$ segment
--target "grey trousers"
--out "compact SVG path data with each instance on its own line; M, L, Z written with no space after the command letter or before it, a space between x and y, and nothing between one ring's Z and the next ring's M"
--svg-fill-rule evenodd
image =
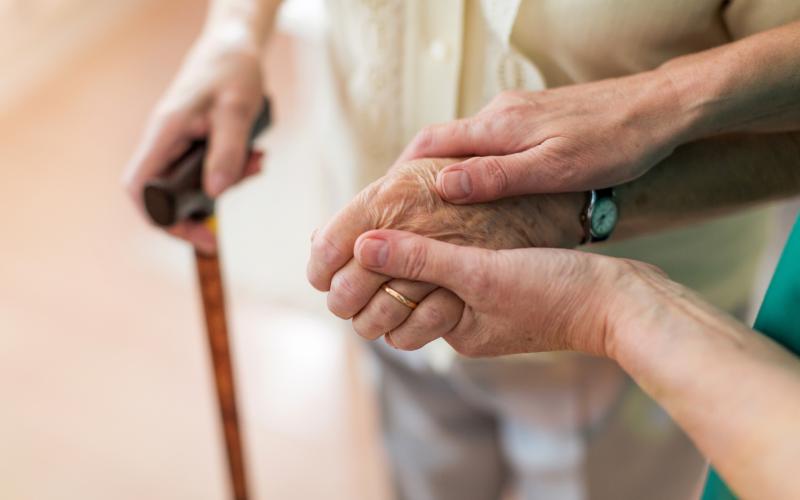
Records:
M613 362L575 354L542 355L538 360L525 357L500 360L472 360L460 358L444 373L437 372L424 363L412 361L416 353L397 352L379 342L372 347L381 368L380 393L385 442L392 468L396 497L400 500L490 500L502 498L509 491L523 500L643 499L668 500L691 498L701 482L705 464L691 443L662 410L641 392Z

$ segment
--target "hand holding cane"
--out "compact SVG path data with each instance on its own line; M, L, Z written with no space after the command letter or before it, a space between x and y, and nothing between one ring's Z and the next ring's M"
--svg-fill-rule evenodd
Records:
M225 310L223 282L218 254L207 255L195 250L195 258L210 351L214 372L217 396L225 444L233 496L234 500L247 500L248 493L240 428L236 403L232 360L229 343ZM189 220L206 223L216 238L216 220L214 216L214 201L203 191L202 184L203 175L202 168L207 148L205 141L196 141L180 158L169 167L163 176L146 183L144 190L144 205L151 219L160 226L171 226L180 221ZM266 100L252 130L249 143L270 123L270 103Z

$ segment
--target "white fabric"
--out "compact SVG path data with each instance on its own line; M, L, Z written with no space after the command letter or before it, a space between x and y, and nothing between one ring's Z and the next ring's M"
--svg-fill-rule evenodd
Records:
M770 0L738 0L721 10L718 0L676 0L656 3L607 0L588 2L548 0L329 0L334 57L340 83L344 90L343 109L348 126L352 128L357 159L356 170L362 186L380 177L420 128L432 123L444 122L475 113L502 90L517 88L532 90L648 70L677 55L702 50L730 41L732 32L740 36L800 17L800 2L777 2ZM716 305L729 309L746 302L765 234L764 213L751 212L693 227L597 248L602 253L648 261L665 269L672 277L700 291ZM447 354L430 355L429 361L446 369Z
M353 169L359 178L355 190L382 176L419 129L427 125L473 114L504 89L521 88L532 90L642 72L678 55L699 51L800 17L800 2L775 0L675 0L656 2L617 0L329 0L332 67L338 91L341 123L349 137L343 170ZM676 498L668 485L690 485L700 474L699 460L671 422L640 394L615 409L608 400L591 403L595 395L612 393L622 374L606 376L596 361L575 355L513 357L505 362L456 359L448 346L439 340L417 353L379 350L389 386L383 392L385 425L395 472L415 489L411 498L495 498L478 495L482 484L492 488L511 462L514 476L522 483L531 477L525 498L581 498L587 491L577 464L585 464L592 498ZM699 291L717 305L730 310L746 302L764 234L762 213L749 213L698 226L598 249L608 254L648 261L664 268L673 277ZM593 427L593 442L585 449L581 425L566 430L528 418L550 408L561 422L570 422L569 405L548 406L549 398L571 399L606 416ZM493 425L500 425L500 438L471 448L475 433L452 422L478 421L489 436ZM546 464L560 464L555 474L567 479L548 492ZM581 383L553 385L563 370L582 372ZM472 459L474 477L459 461ZM471 496L459 495L471 483ZM417 491L442 491L425 497Z

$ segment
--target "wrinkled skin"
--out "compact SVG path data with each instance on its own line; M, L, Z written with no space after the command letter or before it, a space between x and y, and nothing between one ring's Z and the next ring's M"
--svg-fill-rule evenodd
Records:
M800 481L788 481L800 455L800 429L797 424L800 407L800 365L796 355L702 300L696 293L672 281L658 269L644 263L561 249L524 249L493 251L455 246L406 232L381 230L364 233L356 243L356 260L367 268L397 278L424 279L452 291L466 303L459 321L443 338L461 354L472 357L557 350L569 350L611 358L681 426L742 498L800 498ZM754 452L762 459L753 461Z
M641 176L684 142L683 132L688 126L689 113L681 111L669 78L657 70L626 77L538 91L507 91L500 94L475 116L424 128L410 143L398 161L402 162L416 158L453 157L469 157L447 169L439 176L437 187L443 198L455 203L483 202L519 194L571 192L618 185Z
M561 350L572 350L606 356L614 342L607 334L614 329L611 325L635 314L638 308L621 301L627 297L617 291L644 288L642 275L653 276L664 282L663 273L645 264L564 249L524 249L493 251L446 244L404 231L378 230L364 233L356 243L356 260L366 268L393 277L427 280L449 290L466 303L459 320L443 338L462 355L478 357Z
M469 206L457 206L443 201L435 190L436 175L443 166L451 164L454 160L444 159L434 160L426 159L407 163L371 185L360 193L355 202L363 206L375 227L408 231L447 242L468 246L499 249L550 246L561 247L574 246L581 235L579 226L574 224L565 228L553 223L553 217L563 222L570 217L576 220L579 212L574 210L576 205L564 201L578 199L573 195L556 195L522 196L491 203L476 204Z
M128 164L124 178L124 184L134 204L144 216L142 191L146 182L161 175L172 161L184 153L194 139L206 138L210 141L204 167L204 189L210 196L216 197L232 185L260 172L263 153L248 151L247 142L252 123L262 105L263 85L260 48L246 36L220 36L205 34L198 39L183 63L176 77L153 111L136 151ZM190 221L182 221L168 229L169 234L190 242L197 248L207 253L216 251L216 241L211 232L205 225Z
M388 285L421 305L413 312L380 289L390 278L364 269L352 260L354 244L359 235L372 229L398 229L460 245L494 249L537 247L575 247L584 234L578 218L585 201L584 194L531 195L511 198L489 203L458 206L443 201L434 188L437 172L455 161L446 159L426 159L395 166L388 174L366 188L314 236L308 270L309 281L318 289L328 292L328 308L341 318L352 318L356 331L365 338L375 339L391 331L386 340L398 348L415 349L444 334L457 322L464 303L449 291L412 280L393 280Z

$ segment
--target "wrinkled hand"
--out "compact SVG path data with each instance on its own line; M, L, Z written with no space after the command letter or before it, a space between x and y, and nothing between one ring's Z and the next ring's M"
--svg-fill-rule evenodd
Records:
M435 178L438 171L455 160L416 160L397 167L365 189L314 236L308 270L309 282L319 290L328 291L328 307L337 317L352 318L355 330L364 338L375 339L391 331L387 339L397 347L408 349L418 348L449 330L458 320L464 303L450 292L413 277L389 282L391 287L420 304L413 312L383 291L380 287L390 279L381 274L366 270L353 259L353 249L357 238L366 231L385 228L403 230L460 245L496 249L538 246L571 247L577 245L583 233L578 216L585 201L583 194L536 195L512 198L488 204L458 206L442 201L434 189Z
M389 277L419 280L435 284L448 290L464 302L460 316L442 336L456 351L467 356L490 356L559 350L571 350L600 355L609 355L613 342L614 322L621 321L628 309L620 302L631 288L626 281L642 273L663 276L649 265L570 250L556 249L524 249L495 251L457 246L401 231L378 230L363 234L356 242L355 255L357 262L365 268Z
M437 187L442 197L454 203L473 203L522 194L582 191L617 185L636 178L665 158L683 141L682 135L689 127L690 113L681 112L670 81L662 72L653 71L632 76L540 91L510 91L501 94L475 116L423 129L400 156L400 162L416 158L447 157L473 157L444 169L438 176Z
M188 56L171 87L163 96L152 115L143 137L126 171L125 184L128 192L139 209L143 211L142 189L147 181L161 174L167 166L184 152L193 140L209 137L209 147L204 166L204 188L210 196L215 197L236 182L259 171L262 153L248 153L248 138L252 124L262 104L263 88L259 48L247 39L207 35L200 38ZM213 251L214 239L209 230L202 224L183 222L170 228L170 233L191 242L202 250Z

